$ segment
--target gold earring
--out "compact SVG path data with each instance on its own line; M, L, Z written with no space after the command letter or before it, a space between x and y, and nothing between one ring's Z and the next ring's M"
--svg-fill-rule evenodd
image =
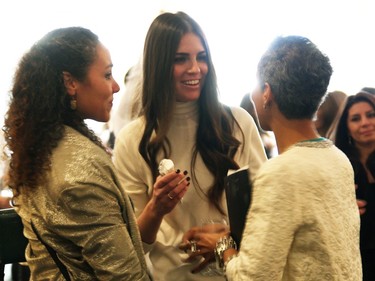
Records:
M71 98L70 102L70 106L72 110L76 110L77 106L77 101L75 97L75 95Z

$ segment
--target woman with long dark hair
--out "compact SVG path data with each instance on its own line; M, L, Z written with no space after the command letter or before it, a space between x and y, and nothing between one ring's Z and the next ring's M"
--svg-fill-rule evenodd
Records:
M224 190L224 179L229 169L237 169L248 164L252 177L266 159L259 133L251 116L242 108L231 108L219 102L215 72L207 42L199 25L187 13L162 13L152 22L146 37L143 60L142 109L141 116L123 129L117 138L114 151L114 160L121 176L123 184L133 200L143 241L147 243L150 258L156 280L168 281L183 280L224 280L224 276L211 276L195 275L191 273L200 261L184 262L186 254L178 249L183 233L192 226L202 224L205 220L227 218ZM175 171L159 177L158 166L163 157L171 159L175 165ZM175 177L184 174L186 178L182 181Z
M356 193L360 206L363 206L361 213L360 247L361 251L363 271L363 280L368 281L375 280L375 100L375 96L363 90L355 95L349 96L344 103L341 115L336 127L335 143L348 157L353 167L355 175Z

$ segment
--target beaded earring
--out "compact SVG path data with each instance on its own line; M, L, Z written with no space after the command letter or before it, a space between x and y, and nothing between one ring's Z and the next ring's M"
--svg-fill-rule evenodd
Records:
M77 106L77 101L75 97L77 95L75 95L71 98L70 103L70 107L72 110L76 110Z

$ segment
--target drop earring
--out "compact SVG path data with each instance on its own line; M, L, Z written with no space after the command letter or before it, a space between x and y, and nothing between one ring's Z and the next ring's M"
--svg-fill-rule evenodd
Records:
M72 110L76 110L77 106L76 94L71 98L70 103L70 107Z
M268 110L270 106L268 103L264 103L263 105L263 109L266 110Z
M349 134L348 138L348 142L351 146L352 144L352 138Z

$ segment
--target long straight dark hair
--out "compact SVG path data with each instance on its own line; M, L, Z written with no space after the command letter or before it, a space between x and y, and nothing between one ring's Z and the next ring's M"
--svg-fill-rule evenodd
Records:
M206 39L199 25L189 16L181 11L177 13L165 13L158 16L152 23L147 34L145 42L143 62L142 112L146 122L144 132L139 145L139 151L149 166L156 180L157 174L157 167L156 156L161 150L166 158L170 156L170 144L166 136L168 131L175 101L175 91L173 85L173 68L175 56L181 39L186 33L192 32L200 38L207 55L208 73L199 100L199 122L195 150L192 158L191 169L192 179L197 187L201 189L195 175L194 169L198 153L200 154L205 164L214 177L214 182L207 194L209 200L218 210L223 211L220 205L220 201L224 188L224 179L229 169L236 169L240 167L234 160L234 156L241 142L232 135L234 126L239 126L229 108L219 103L216 76L209 49Z

